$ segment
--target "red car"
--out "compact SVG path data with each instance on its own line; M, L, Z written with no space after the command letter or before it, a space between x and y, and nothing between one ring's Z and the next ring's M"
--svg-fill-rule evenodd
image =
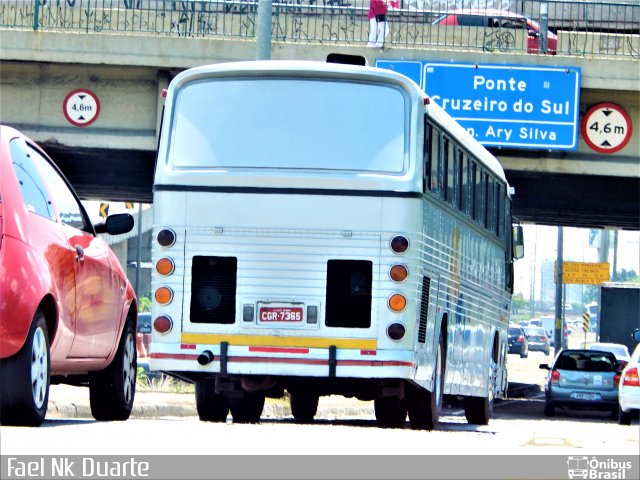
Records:
M137 363L136 344L137 301L132 287L115 255L98 233L121 234L133 229L133 217L128 214L112 215L102 224L92 225L84 208L66 179L45 152L25 135L10 127L0 125L0 423L7 425L41 425L46 415L50 383L68 383L74 385L88 385L92 415L99 420L123 420L129 417L134 401Z
M494 28L507 32L513 29L527 29L527 51L534 54L540 53L541 43L541 29L538 23L522 15L506 11L490 9L466 9L453 11L442 16L433 22L433 25L446 26L456 26ZM489 41L492 49L507 50L517 48L515 44L510 44L507 38L500 36L496 38L490 37L485 42L486 47ZM553 32L547 31L547 54L553 55L557 52L558 38ZM515 37L511 37L515 43Z

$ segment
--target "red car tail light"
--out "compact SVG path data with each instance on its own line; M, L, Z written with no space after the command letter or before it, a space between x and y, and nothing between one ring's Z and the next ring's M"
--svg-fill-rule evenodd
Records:
M524 342L524 336L522 335L520 335L517 340L518 343L520 343Z
M631 386L640 387L640 378L638 373L638 369L634 367L627 370L625 373L623 381L623 386Z
M549 339L545 336L541 336L540 339L542 341L546 341Z
M560 376L560 372L557 370L553 370L551 373L550 383L553 384L559 384L561 375Z

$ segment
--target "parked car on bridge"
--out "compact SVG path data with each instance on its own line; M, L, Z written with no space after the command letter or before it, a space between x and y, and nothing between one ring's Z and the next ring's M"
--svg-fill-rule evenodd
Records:
M449 12L434 21L432 25L445 26L457 26L470 27L493 28L503 30L507 32L511 30L526 30L527 38L527 52L534 54L541 53L541 43L542 31L540 26L537 22L522 15L507 11L491 9L462 9ZM552 31L547 31L547 54L556 54L558 46L558 38ZM506 41L503 37L500 44L496 45L497 49L505 50L518 48L515 44L515 36L511 35L511 41Z
M619 413L618 420L620 425L630 425L632 418L639 420L640 413L640 343L635 348L628 363L622 371L619 386ZM633 335L635 341L640 342L640 330L636 330Z
M620 365L613 354L609 352L593 351L585 349L567 349L560 352L556 357L551 367L547 363L540 364L540 368L549 370L545 387L545 407L544 412L546 416L554 416L556 407L581 408L603 410L611 410L613 418L618 418L618 386L621 374L617 371Z
M88 385L92 415L99 420L124 420L130 416L135 392L136 370L135 334L137 311L135 294L117 258L98 233L121 234L133 229L133 217L128 214L112 215L101 224L93 225L76 194L57 166L37 144L16 129L0 125L0 424L40 426L46 415L50 383L69 383L75 385Z
M518 325L509 325L508 332L508 353L515 353L519 354L521 358L527 358L529 353L528 342L527 337L522 327Z

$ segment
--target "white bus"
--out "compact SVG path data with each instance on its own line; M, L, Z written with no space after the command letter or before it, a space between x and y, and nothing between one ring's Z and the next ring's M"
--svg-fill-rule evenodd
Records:
M197 412L203 421L225 421L230 410L234 422L257 422L266 398L289 394L293 418L313 420L320 396L336 394L373 401L379 426L402 427L408 414L412 428L432 429L438 420L444 394L462 398L469 423L487 424L495 397L507 391L507 333L515 251L522 248L522 228L512 225L509 190L501 164L407 78L390 70L316 62L272 61L221 64L188 69L172 79L167 92L154 184L153 273L153 327L149 366L195 383Z

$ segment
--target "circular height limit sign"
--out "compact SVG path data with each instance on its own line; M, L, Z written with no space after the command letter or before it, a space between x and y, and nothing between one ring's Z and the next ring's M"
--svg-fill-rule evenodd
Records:
M85 127L93 123L97 119L100 112L100 103L96 94L87 89L76 89L67 95L63 103L63 112L67 120L73 125L80 127Z
M582 120L581 132L584 140L590 148L599 153L609 154L614 153L624 148L631 138L632 130L632 123L630 117L626 111L618 105L611 103L600 103L589 109Z

